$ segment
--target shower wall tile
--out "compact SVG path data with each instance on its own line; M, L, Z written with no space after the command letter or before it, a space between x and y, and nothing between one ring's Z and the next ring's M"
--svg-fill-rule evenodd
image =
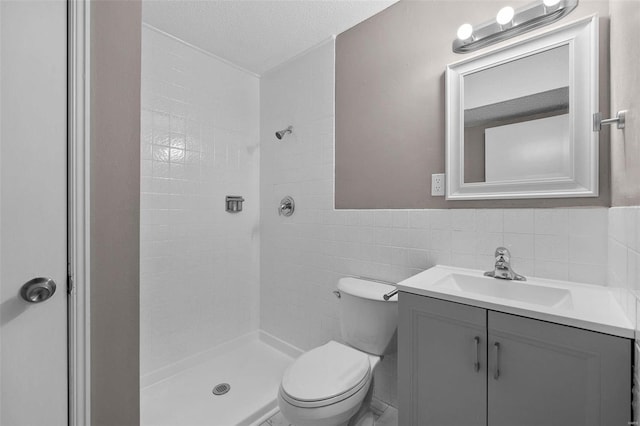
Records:
M261 202L261 328L305 350L310 349L334 338L341 341L336 300L332 293L340 276L358 275L396 282L437 264L449 265L489 270L494 264L494 248L504 245L511 249L514 270L525 275L578 281L606 285L607 267L607 209L512 209L398 210L334 210L333 192L334 178L334 114L332 97L334 92L334 44L329 42L261 76L261 153L260 180ZM397 407L396 356L386 356L376 373L375 394L380 399ZM277 205L286 194L292 196L297 204L295 214L288 218L277 216ZM278 141L273 132L289 125L294 125L294 133Z
M257 328L259 301L259 79L145 26L142 39L141 232L141 374L146 374ZM224 212L226 194L244 196L246 201L243 213L231 214Z

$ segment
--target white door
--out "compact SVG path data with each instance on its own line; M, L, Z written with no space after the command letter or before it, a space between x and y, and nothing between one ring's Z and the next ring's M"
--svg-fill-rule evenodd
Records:
M0 0L0 320L0 422L2 426L41 425L54 426L67 424L67 324L66 267L67 260L66 210L66 2L57 0L32 1L16 0ZM20 294L23 284L37 277L50 278L58 287L49 299L39 303L27 303ZM48 290L35 286L28 297L43 298Z

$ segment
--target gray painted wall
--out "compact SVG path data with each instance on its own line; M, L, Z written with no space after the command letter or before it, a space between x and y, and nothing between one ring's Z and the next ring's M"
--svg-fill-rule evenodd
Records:
M415 1L403 0L366 21L339 35L336 42L336 165L335 208L453 208L484 207L543 207L593 205L608 206L610 202L608 130L602 131L600 141L600 198L459 202L446 202L444 197L430 197L431 173L444 173L445 107L444 72L446 65L482 53L487 49L472 54L458 55L451 52L451 45L459 25L465 22L479 23L492 18L504 4L500 1ZM608 85L608 1L581 1L577 9L558 23L527 34L527 37L597 12L600 17L600 95L601 111L608 115L609 106Z
M610 5L611 37L611 110L614 116L617 110L628 109L626 128L622 130L612 129L611 148L612 206L619 206L640 205L640 100L638 96L640 92L640 32L640 2L636 0L613 0Z
M91 4L91 238L91 418L92 426L109 425L127 426L139 424L139 234L140 166L140 110L141 4L139 0L125 1L96 1Z

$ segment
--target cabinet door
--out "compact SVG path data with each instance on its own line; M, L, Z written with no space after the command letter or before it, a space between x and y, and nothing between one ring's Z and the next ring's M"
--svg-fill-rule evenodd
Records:
M399 424L405 426L477 426L486 425L486 310L427 297L401 293L399 301L398 353L399 359Z
M489 426L552 426L627 425L630 420L631 398L631 340L512 315L488 311L489 332L488 419Z

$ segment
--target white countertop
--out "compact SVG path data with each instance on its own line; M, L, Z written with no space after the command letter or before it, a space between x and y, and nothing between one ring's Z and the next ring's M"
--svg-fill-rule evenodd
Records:
M567 290L569 295L561 302L553 306L545 306L537 304L463 290L442 284L449 276L468 276L472 280L497 280L493 278L483 276L483 271L438 265L400 282L397 286L399 291L451 301L506 313L513 314L632 339L634 338L634 328L609 287L529 277L526 282L499 280L499 285L529 286ZM525 290L538 290L528 286Z

